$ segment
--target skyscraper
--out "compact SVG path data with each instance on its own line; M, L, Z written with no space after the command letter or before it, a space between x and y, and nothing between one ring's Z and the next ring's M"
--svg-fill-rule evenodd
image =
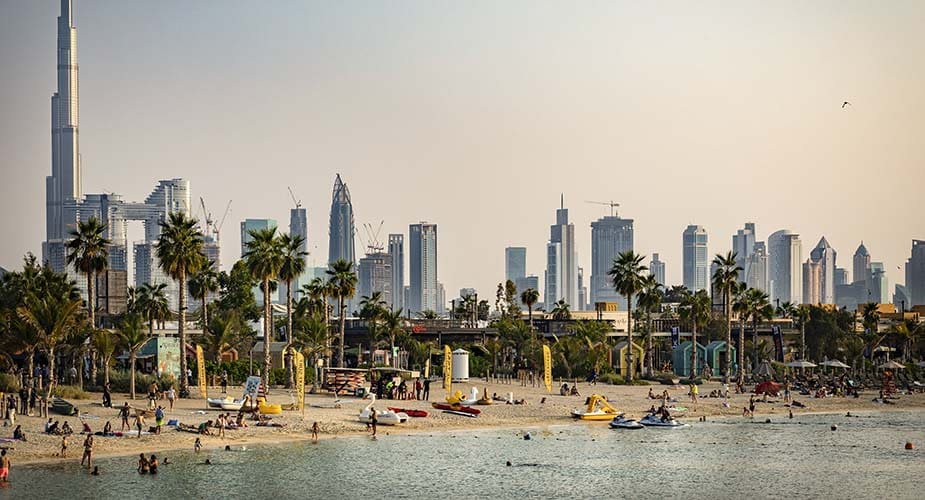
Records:
M783 302L789 301L794 304L802 304L802 249L800 237L788 230L780 230L773 233L768 237L769 257L769 273L772 302L776 300Z
M568 210L564 208L564 195L560 202L560 209L556 209L556 223L550 226L550 237L547 247L546 296L547 304L554 303L561 299L574 306L578 301L578 282L577 277L578 267L575 240L574 224L569 223Z
M391 306L393 310L408 308L404 301L404 290L405 286L404 277L404 234L388 234L388 252L391 257L392 263L392 281L391 285L392 295L392 299Z
M849 285L848 273L846 269L839 267L835 267L835 275L834 282L836 288L842 285Z
M769 272L768 267L768 254L765 242L756 242L753 247L753 251L746 261L746 265L743 273L745 277L748 287L759 289L770 294L769 280L768 276Z
M509 280L516 283L517 280L526 276L526 247L507 247L505 250L505 280Z
M613 265L614 261L620 253L634 250L634 219L624 219L616 215L602 217L591 224L591 248L592 252L591 265L590 302L594 304L600 302L613 302L618 303L620 307L625 309L627 300L616 292L612 285L612 280L608 273Z
M871 259L870 255L862 240L853 257L853 270L852 278L853 282L865 282L868 278Z
M820 295L817 301L811 302L804 296L805 303L822 304L835 304L835 273L837 253L829 244L823 236L817 245L810 253L810 260L820 265Z
M349 191L338 173L333 187L332 202L330 213L329 238L329 250L328 263L343 259L349 262L356 263L354 241L355 231L353 207Z
M258 231L266 229L273 229L278 227L277 221L274 219L246 219L240 223L240 231L241 253L242 259L247 251L247 244L252 240L251 231Z
M46 179L46 238L43 244L43 261L48 262L55 271L63 272L66 268L65 242L78 219L75 206L83 196L82 185L81 160L79 145L79 96L77 50L77 30L73 23L72 0L61 0L61 14L57 20L57 90L51 99L52 172Z
M383 301L387 304L393 304L392 287L392 275L393 271L392 258L390 254L382 252L374 252L367 255L359 260L357 273L358 275L358 297L371 297L374 293L379 292Z
M821 261L814 261L811 257L803 265L803 300L805 304L817 305L822 303L823 275L823 266Z
M437 225L425 222L409 225L410 302L407 306L411 312L419 312L427 310L438 311L437 242Z
M881 262L872 262L870 265L870 276L868 280L868 301L883 304L887 304L891 303L891 297L889 288L889 284L886 273L884 264Z
M911 305L925 305L925 240L912 240L911 255L905 265L905 286L908 291L911 304L907 304L907 308Z
M739 272L739 281L744 283L747 279L745 271L749 258L753 252L756 239L755 228L755 224L747 221L743 229L739 229L732 239L732 249L736 256L736 263L738 267L742 268L743 272Z
M289 234L293 239L298 236L302 237L302 242L298 247L299 252L306 252L302 258L305 264L305 269L308 270L308 231L307 210L298 206L295 208L290 209ZM305 284L311 282L305 270L301 275L291 282L291 294L293 301L298 300L297 292ZM279 286L279 302L285 304L286 302L286 286Z
M710 281L708 251L708 235L706 229L697 225L689 225L682 234L683 252L683 285L693 292L700 290L708 290Z
M659 260L659 253L653 253L652 258L649 264L649 272L654 276L656 281L663 286L666 285L665 280L665 263Z
M578 301L576 305L575 310L582 311L587 309L587 295L588 291L584 281L584 271L582 267L578 267Z

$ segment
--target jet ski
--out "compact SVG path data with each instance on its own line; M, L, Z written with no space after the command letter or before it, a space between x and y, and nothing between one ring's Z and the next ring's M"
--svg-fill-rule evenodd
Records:
M660 417L656 415L648 415L639 421L639 423L647 427L670 428L675 428L688 427L688 424L676 421L675 419L671 418L664 420Z
M635 430L644 428L644 426L635 419L628 419L621 415L613 419L609 424L610 428L615 429L630 429Z

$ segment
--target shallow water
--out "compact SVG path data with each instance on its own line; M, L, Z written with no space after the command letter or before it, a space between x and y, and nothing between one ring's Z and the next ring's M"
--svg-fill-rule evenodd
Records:
M859 413L859 418L825 415L806 415L793 420L776 418L771 424L743 422L739 419L701 423L682 429L609 430L604 422L529 429L533 439L525 441L517 430L447 432L443 435L383 436L375 442L367 438L326 439L319 443L253 446L245 451L165 452L175 464L164 466L156 477L135 474L133 457L98 459L103 476L91 477L73 461L65 465L14 467L11 484L0 488L0 498L52 499L219 498L241 495L254 498L433 498L451 495L467 498L525 498L562 497L574 498L671 497L758 498L801 497L922 498L918 477L925 470L925 412ZM919 450L903 450L905 442L912 441ZM216 465L201 464L210 457ZM839 430L829 431L834 422Z

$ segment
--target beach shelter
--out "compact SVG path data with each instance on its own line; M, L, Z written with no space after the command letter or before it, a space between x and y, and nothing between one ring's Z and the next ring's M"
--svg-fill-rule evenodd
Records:
M812 368L818 366L811 362L804 360L796 360L798 361L793 361L786 364L787 367L798 368Z
M780 393L781 391L780 385L772 381L765 381L757 385L755 389L755 394L761 394L776 395Z
M726 342L717 340L709 343L706 347L706 356L707 362L710 366L714 374L719 374L724 367L727 356L731 356L731 361L730 365L733 373L737 370L736 361L736 348L727 349Z
M823 366L837 368L850 368L850 366L844 363L839 360L828 360L821 363L819 363Z
M625 378L629 375L628 358L628 341L623 340L615 345L612 352L613 354L614 366L620 375ZM642 368L644 353L644 348L633 342L634 368L634 374L641 372Z
M880 365L879 366L880 369L905 369L905 366L895 361L892 361L892 360L887 362Z
M672 350L672 363L674 374L689 378L691 369L691 356L692 342L688 340L681 343ZM707 358L706 348L698 343L696 344L698 363L695 373L701 373Z
M770 377L774 375L773 369L770 363L766 360L760 363L756 371L755 370L755 375L761 376L765 376Z

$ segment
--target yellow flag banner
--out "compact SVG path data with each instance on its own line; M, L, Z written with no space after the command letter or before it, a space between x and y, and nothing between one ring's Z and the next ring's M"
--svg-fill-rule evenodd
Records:
M543 348L544 372L544 382L547 392L551 392L552 388L552 360L551 353L550 349L548 345L544 345Z
M203 350L201 346L197 344L196 348L197 364L198 369L197 372L200 392L203 399L207 399L206 371Z
M444 388L447 392L451 392L452 380L452 353L450 348L447 344L444 347L444 359L443 363L444 381Z
M300 411L304 413L305 387L305 364L304 357L301 352L296 351L295 353L294 360L296 364L296 386L298 398L298 404Z

